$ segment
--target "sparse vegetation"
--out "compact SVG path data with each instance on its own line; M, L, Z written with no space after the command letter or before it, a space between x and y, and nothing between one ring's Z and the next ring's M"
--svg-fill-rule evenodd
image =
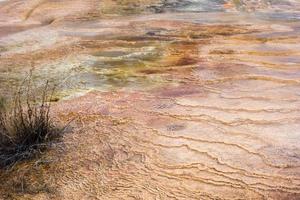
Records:
M4 98L0 96L0 110L4 108L5 103L5 99Z
M52 143L58 139L62 132L62 129L56 127L53 120L50 115L50 110L51 106L50 101L54 90L50 90L48 81L42 89L41 95L37 95L35 90L33 91L30 78L28 80L24 81L22 86L18 90L15 96L12 100L10 104L6 104L4 100L0 100L0 168L8 168L13 166L18 162L35 157L47 149Z

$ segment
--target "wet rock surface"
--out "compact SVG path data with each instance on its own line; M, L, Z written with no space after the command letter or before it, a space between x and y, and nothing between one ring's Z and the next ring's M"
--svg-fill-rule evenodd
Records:
M59 144L38 160L21 163L9 172L1 173L0 198L7 199L300 199L300 177L300 71L299 3L295 1L132 1L90 0L86 1L11 0L0 2L0 96L8 96L13 92L8 89L18 84L31 68L35 68L35 81L40 82L47 79L60 84L58 97L63 99L55 104L52 111L57 120L64 122L74 119L71 130L65 134L63 144Z

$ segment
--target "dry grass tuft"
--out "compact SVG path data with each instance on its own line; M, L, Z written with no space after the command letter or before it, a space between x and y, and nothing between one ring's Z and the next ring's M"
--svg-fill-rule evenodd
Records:
M42 90L41 95L36 95L36 91L34 91L31 85L31 77L30 79L25 80L13 99L11 105L5 104L1 100L0 115L0 168L10 168L20 161L33 158L39 155L47 149L47 147L57 141L63 131L63 129L57 127L50 115L50 110L51 106L50 101L53 95L54 89L50 90L48 82L45 85Z

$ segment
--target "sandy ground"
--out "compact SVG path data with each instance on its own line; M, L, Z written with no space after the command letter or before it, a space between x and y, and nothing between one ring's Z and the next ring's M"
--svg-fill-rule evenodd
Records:
M18 83L31 67L35 68L35 81L50 79L61 84L58 96L61 100L53 105L52 115L62 124L74 119L60 144L54 146L39 159L19 163L10 171L1 171L0 199L180 199L254 199L295 200L300 199L300 62L299 5L297 1L285 1L280 4L272 1L211 1L217 8L203 12L206 8L202 1L192 5L181 4L176 1L115 1L105 0L69 1L31 0L25 1L12 0L0 2L0 95L10 95L12 87ZM281 19L272 12L281 8Z

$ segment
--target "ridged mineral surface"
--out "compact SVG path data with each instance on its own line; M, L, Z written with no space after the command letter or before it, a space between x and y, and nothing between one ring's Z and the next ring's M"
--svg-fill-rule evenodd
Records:
M54 105L52 112L56 119L66 123L73 119L70 131L64 135L63 144L46 153L41 159L20 163L9 172L1 173L0 199L147 199L161 200L170 199L249 199L300 200L300 1L295 1L183 0L123 0L9 0L0 2L0 96L10 96L13 88L33 66L35 82L43 82L46 78L60 84L58 98L62 99Z

